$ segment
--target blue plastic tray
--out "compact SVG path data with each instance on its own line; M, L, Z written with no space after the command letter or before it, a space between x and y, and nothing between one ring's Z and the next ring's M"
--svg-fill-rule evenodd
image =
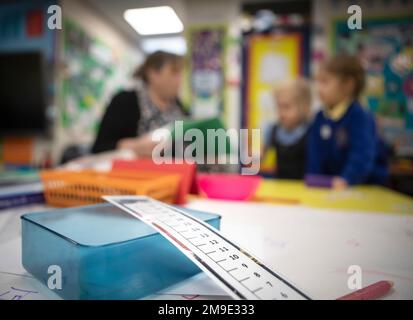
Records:
M22 262L25 269L45 285L53 274L47 273L50 266L57 265L61 269L62 288L53 290L64 299L136 299L149 295L194 275L201 270L168 241L153 229L142 222L110 204L99 204L101 205L79 207L22 215ZM220 225L220 216L187 209L187 212L218 229Z

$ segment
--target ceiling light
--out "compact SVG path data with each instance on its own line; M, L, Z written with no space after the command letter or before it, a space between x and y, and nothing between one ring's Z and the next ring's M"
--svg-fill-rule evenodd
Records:
M160 6L158 7L153 7L134 9L129 9L124 12L124 18L139 34L144 35L166 34L173 33L179 33L183 31L183 24L172 7L168 6Z

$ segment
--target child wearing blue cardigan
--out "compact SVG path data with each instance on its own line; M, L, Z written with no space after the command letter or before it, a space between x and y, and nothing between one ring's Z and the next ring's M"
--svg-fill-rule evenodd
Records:
M374 118L370 112L362 107L358 100L365 84L363 68L357 58L347 55L338 55L323 63L316 78L317 88L320 99L323 104L323 109L318 112L311 127L308 140L307 174L326 175L333 177L331 184L334 189L343 189L350 185L366 183L376 183L385 184L387 177L387 166L383 156L384 148L378 136Z

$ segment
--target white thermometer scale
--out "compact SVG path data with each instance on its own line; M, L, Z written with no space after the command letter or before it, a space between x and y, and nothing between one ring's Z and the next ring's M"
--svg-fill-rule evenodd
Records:
M231 296L235 299L259 299L266 300L309 299L309 297L284 278L271 270L231 241L226 238L216 229L177 208L168 205L145 196L103 196L105 200L127 212L155 229L182 252Z

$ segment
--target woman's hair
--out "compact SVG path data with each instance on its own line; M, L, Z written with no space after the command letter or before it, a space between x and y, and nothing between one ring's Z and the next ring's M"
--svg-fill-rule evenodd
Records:
M146 59L143 64L138 67L133 74L133 77L141 80L146 83L148 83L148 71L153 70L158 71L164 67L164 66L169 64L173 66L173 68L179 69L183 67L183 57L175 54L162 51L157 51L145 57Z
M337 55L330 58L326 61L321 64L321 68L332 74L337 76L345 80L352 79L354 83L353 97L358 99L365 86L365 73L360 61L356 56L349 55L349 54L342 53Z

